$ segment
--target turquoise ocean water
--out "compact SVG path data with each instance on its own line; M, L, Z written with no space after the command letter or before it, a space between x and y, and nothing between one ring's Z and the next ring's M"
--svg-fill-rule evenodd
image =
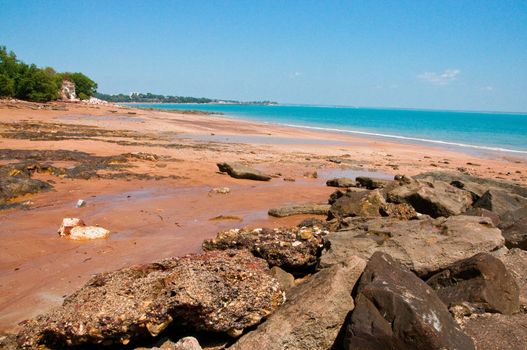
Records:
M504 113L389 109L314 106L302 105L239 105L217 104L134 104L134 106L173 110L196 110L223 113L227 116L262 122L321 130L333 131L402 141L412 143L424 143L477 150L502 152L519 155L527 155L527 113Z

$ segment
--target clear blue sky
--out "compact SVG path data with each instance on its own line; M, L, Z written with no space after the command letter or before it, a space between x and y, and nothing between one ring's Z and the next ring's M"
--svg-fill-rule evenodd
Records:
M527 0L466 1L462 0L416 1L119 1L50 1L0 0L0 44L14 51L24 62L53 67L60 71L82 71L99 83L99 92L111 93L139 91L166 94L248 100L272 100L287 103L330 104L363 106L479 110L527 111Z

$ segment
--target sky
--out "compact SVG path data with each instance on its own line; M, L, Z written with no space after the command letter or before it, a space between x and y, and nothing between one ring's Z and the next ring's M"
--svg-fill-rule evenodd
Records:
M128 0L54 1L0 0L0 44L15 52L23 62L52 67L59 71L80 71L95 80L103 93L151 92L160 94L244 100L270 100L287 103L358 106L493 111L527 112L527 1L486 0L396 1L292 1L199 1L138 1Z

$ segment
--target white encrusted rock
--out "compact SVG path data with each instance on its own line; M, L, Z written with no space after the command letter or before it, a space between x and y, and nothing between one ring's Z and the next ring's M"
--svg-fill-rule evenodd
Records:
M71 230L75 227L81 226L85 226L84 222L81 219L77 218L64 218L60 227L57 233L61 236L65 236L70 235Z
M101 239L109 237L110 231L101 227L93 226L77 226L72 228L70 232L69 238L75 240L82 240Z

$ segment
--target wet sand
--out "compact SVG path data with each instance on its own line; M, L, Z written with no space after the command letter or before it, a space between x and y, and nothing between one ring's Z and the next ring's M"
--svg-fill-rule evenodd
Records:
M524 159L504 154L470 154L454 150L391 142L339 134L282 127L232 119L222 116L150 111L112 106L89 106L78 104L55 104L38 109L43 105L0 101L0 149L35 150L75 150L99 156L112 156L130 152L142 152L168 157L154 161L135 159L127 172L156 176L160 179L116 178L69 179L45 174L35 174L34 178L53 181L53 190L17 199L32 201L31 210L11 209L0 211L0 331L15 331L19 322L60 304L65 296L81 286L95 273L172 256L199 252L202 240L213 236L219 231L235 227L287 226L299 223L305 215L279 219L266 216L269 208L290 204L323 203L334 189L325 186L325 181L330 177L366 175L386 178L398 174L412 175L425 171L462 169L474 175L512 180L527 185L527 163ZM81 242L60 238L56 231L63 217L81 217L88 225L97 224L113 231L109 239ZM217 172L217 161L242 161L276 176L269 183L234 179ZM231 193L219 194L210 191L216 187L230 187ZM89 125L105 131L82 135ZM210 220L220 215L238 217L240 220ZM81 198L87 201L86 207L76 208L75 202ZM62 167L73 166L67 162L49 161L53 165ZM26 133L11 131L21 124ZM80 131L75 138L64 131ZM41 125L56 125L39 132ZM318 178L305 175L317 171ZM297 181L283 181L290 177ZM2 164L15 160L2 160Z

